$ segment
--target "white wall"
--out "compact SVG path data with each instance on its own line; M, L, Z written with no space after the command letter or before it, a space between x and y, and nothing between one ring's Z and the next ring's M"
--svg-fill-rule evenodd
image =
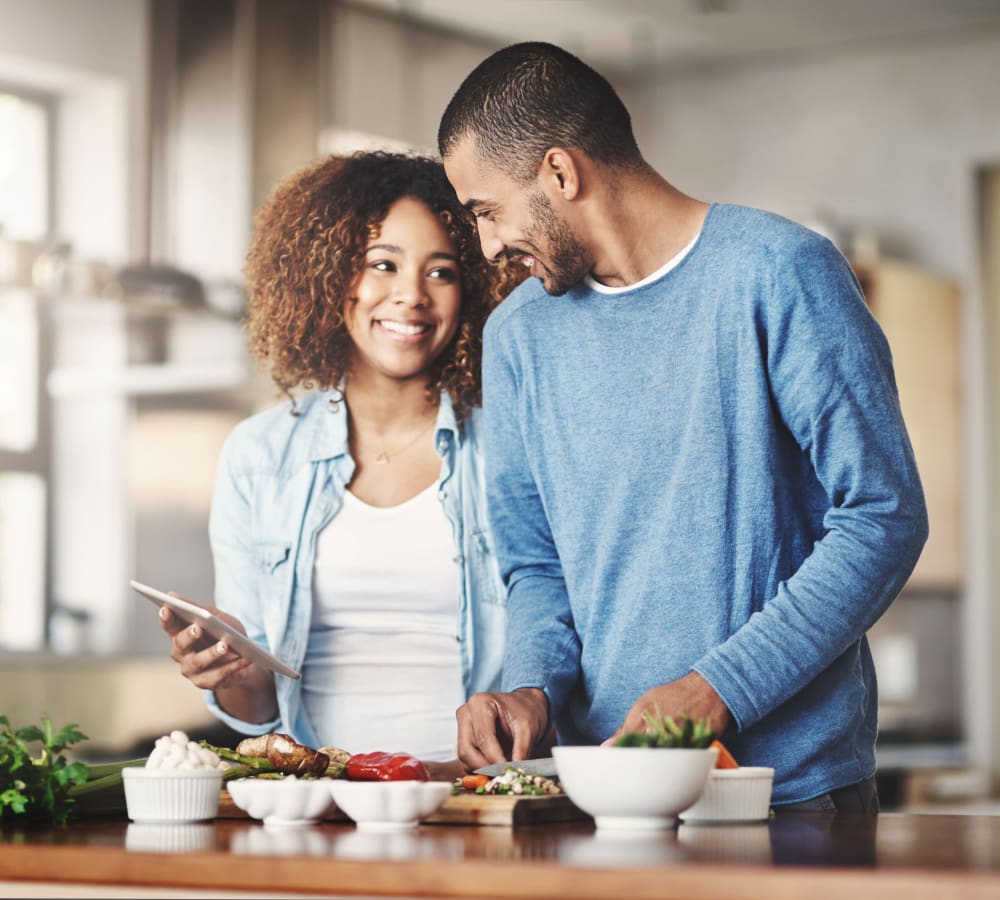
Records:
M438 123L446 105L464 77L495 48L471 41L405 26L390 19L348 7L334 7L329 18L329 42L326 108L323 112L323 124L327 128L386 137L436 155Z
M144 255L146 247L149 106L148 101L149 9L147 0L0 0L0 85L32 89L54 97L58 126L67 149L55 162L60 203L56 211L56 230L71 241L78 255L102 258L117 262Z
M705 199L742 202L770 209L802 221L827 211L847 225L869 226L879 232L888 250L967 281L973 277L971 251L976 236L971 195L973 166L1000 158L1000 35L986 38L933 45L895 46L795 62L715 69L701 74L665 75L644 85L640 93L641 134L647 157L678 187Z

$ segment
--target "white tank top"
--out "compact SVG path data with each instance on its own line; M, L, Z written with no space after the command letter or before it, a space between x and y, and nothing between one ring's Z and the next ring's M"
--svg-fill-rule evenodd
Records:
M347 491L340 511L318 536L314 575L312 621L302 677L303 705L322 744L353 752L406 751L426 760L448 760L456 757L456 708L464 701L458 630L460 575L452 529L432 486L394 508L371 507Z

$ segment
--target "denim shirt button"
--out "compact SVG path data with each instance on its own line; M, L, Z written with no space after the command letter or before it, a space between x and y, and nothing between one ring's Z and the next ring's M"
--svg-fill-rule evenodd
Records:
M444 501L447 497L447 492L444 490L439 490L438 494L438 498L440 501Z
M446 439L442 439L438 442L437 446L439 453L444 453L448 447L448 443Z
M464 561L464 555L460 554L455 556L452 561L457 564L461 565Z

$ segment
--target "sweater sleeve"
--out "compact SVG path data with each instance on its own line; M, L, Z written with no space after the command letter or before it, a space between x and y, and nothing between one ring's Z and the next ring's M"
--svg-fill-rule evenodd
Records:
M926 507L914 457L901 415L887 341L867 308L851 270L837 248L825 241L803 243L785 264L773 267L775 281L764 286L758 308L757 331L764 351L778 427L786 428L806 455L827 497L822 534L800 566L744 625L694 665L722 697L742 730L790 699L866 633L894 599L912 571L928 534Z
M551 718L558 714L579 674L580 644L575 630L563 571L540 494L526 454L522 409L515 355L504 347L495 320L490 322L484 335L483 374L483 400L488 512L502 578L508 594L507 639L502 683L505 692L524 687L539 687L547 694Z

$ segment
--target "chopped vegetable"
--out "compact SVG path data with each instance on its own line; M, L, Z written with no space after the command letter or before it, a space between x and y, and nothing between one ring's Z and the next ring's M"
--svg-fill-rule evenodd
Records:
M470 791L474 791L478 788L486 786L491 780L489 776L482 774L468 774L457 780L459 785L463 789Z
M472 792L478 794L508 794L534 796L561 794L562 790L557 782L544 776L528 774L525 770L512 765L505 768L501 774L491 779L481 775L468 775L455 780L451 794L456 795ZM480 783L479 779L485 779L485 783ZM471 787L465 783L469 780Z
M647 728L641 732L631 732L621 735L613 745L621 747L690 748L707 748L716 737L708 719L695 720L684 714L680 715L677 720L670 716L654 715L647 711L642 715Z
M426 768L420 760L410 754L399 752L395 753L372 752L352 755L346 763L347 779L375 781L401 781L406 780L427 781L431 779Z
M735 759L724 745L719 740L715 739L710 746L717 748L718 752L715 768L724 769L738 768L739 766Z

